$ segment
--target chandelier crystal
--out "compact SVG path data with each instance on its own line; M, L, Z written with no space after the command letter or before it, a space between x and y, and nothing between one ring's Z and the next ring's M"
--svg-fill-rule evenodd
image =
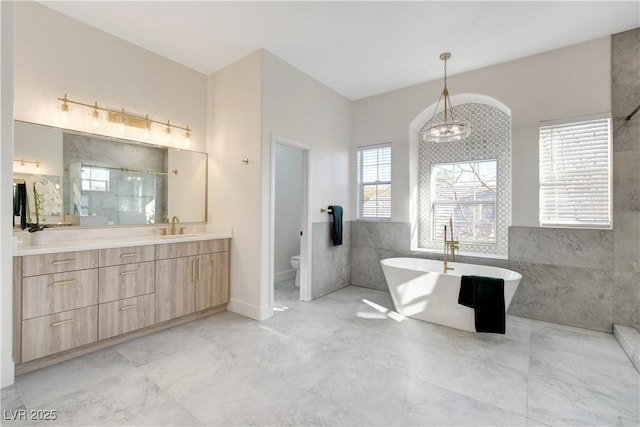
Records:
M452 107L447 86L447 62L451 57L451 52L445 52L440 55L440 59L444 61L444 87L437 104L432 118L432 122L440 104L444 99L444 121L433 123L428 128L423 131L422 138L424 142L452 142L461 140L467 138L470 134L470 128L469 124L459 120L456 120L453 114Z

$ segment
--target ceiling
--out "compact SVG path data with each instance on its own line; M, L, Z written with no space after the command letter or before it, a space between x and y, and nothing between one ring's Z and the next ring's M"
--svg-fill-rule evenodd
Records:
M594 39L640 26L640 0L619 2L609 1L490 2L416 1L406 2L384 1L314 1L257 2L239 1L51 1L40 2L60 12L203 73L210 74L259 49L263 48L350 99L358 99L442 77L443 70L439 55L443 50L452 52L447 74L452 75Z

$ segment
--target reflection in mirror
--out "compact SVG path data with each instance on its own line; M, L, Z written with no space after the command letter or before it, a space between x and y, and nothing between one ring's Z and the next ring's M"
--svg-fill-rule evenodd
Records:
M65 199L65 213L76 217L80 225L147 224L157 223L163 216L167 215L167 166L168 148L148 145L124 143L120 141L98 139L93 136L63 132L63 155Z
M38 158L38 170L22 170L14 161L14 179L23 179L27 187L33 182L41 180L44 192L47 196L47 216L40 222L92 226L126 224L153 224L162 222L163 217L177 215L182 222L206 222L206 176L207 154L82 133L16 121L14 150L16 158ZM27 200L33 200L33 190L27 194ZM14 223L19 223L20 219L16 217Z

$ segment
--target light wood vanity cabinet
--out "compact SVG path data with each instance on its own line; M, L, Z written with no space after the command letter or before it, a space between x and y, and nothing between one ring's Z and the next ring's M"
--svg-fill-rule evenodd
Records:
M229 296L229 239L209 240L26 256L14 258L14 314L16 322L14 337L15 359L18 364L15 372L23 373L138 336L224 310Z
M218 240L176 243L156 246L156 321L165 321L220 305L228 302L229 272L229 239ZM207 252L201 255L196 254Z
M106 249L100 249L99 288L99 328L98 339L102 340L153 325L155 321L155 305L154 301L155 283L155 249L153 245L143 246Z
M98 318L97 310L98 298L98 251L79 251L66 253L24 256L21 265L21 303L20 307L21 357L17 359L25 362L96 341Z

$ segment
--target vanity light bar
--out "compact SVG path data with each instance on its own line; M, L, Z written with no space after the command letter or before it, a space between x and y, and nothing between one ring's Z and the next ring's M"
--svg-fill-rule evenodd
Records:
M26 160L23 158L19 159L14 159L13 161L17 163L21 163L19 164L24 167L25 163L31 164L35 164L37 168L39 168L41 164L39 161L39 160L34 161Z
M144 117L125 112L124 108L120 111L110 109L98 106L97 100L93 105L69 99L65 93L64 98L56 98L63 103L60 108L63 114L68 113L69 109L69 104L79 105L91 109L91 114L94 119L98 119L98 111L103 111L108 113L106 118L108 122L120 124L124 126L133 127L141 129L149 130L152 123L160 124L170 131L166 133L170 134L171 128L184 130L185 139L190 139L192 130L188 126L184 127L173 124L168 120L166 123L151 119L146 114Z

